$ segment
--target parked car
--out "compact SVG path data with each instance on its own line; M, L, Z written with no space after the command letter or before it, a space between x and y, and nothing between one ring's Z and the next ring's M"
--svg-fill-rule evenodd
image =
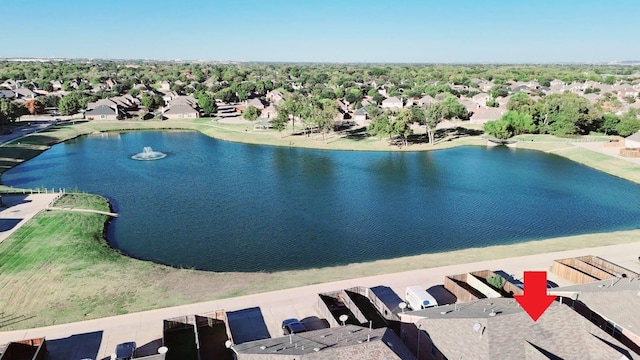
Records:
M295 318L290 318L292 319L287 319L282 322L282 327L284 335L294 334L299 333L306 332L307 330L305 326L297 319Z
M127 343L122 343L117 345L116 347L115 356L115 360L129 360L133 358L135 356L136 344L135 342L125 342Z

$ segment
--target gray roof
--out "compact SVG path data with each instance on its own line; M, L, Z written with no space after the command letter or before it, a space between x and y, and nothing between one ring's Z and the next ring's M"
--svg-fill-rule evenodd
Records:
M640 143L640 131L637 132L625 138L626 139L634 141L639 141Z
M640 337L640 279L630 277L620 279L616 278L583 284L564 287L553 289L552 294L556 294L560 295L564 292L566 297L576 298L592 310L604 318L611 321L635 334Z
M117 115L117 111L113 108L106 105L99 105L92 109L85 112L85 116L102 115Z
M354 115L360 116L361 115L368 115L368 112L367 112L365 107L362 107L354 111Z
M11 99L15 97L17 95L11 90L0 90L0 98L4 98Z
M179 104L177 105L172 105L169 109L164 112L164 114L183 114L194 113L198 113L198 111L189 105Z
M427 332L433 343L444 356L450 359L547 359L551 358L572 359L626 359L639 359L636 355L621 343L566 305L555 301L537 321L533 322L515 300L504 298L493 298L411 312L402 315L403 321L414 321L422 330Z
M273 338L243 343L233 347L238 354L238 359L358 359L369 360L414 359L414 357L395 333L387 328L371 329L350 325L341 327L322 329L277 338Z

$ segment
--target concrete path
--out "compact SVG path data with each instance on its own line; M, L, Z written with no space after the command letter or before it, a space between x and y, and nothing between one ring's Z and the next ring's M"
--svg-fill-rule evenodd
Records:
M53 207L49 206L45 209L48 210L56 210L65 211L80 212L93 213L105 215L113 217L118 217L118 214L116 213L102 211L90 209L71 208L61 207Z
M0 243L18 229L39 212L48 207L51 203L60 194L56 193L50 193L48 194L19 194L3 195L2 200L3 206L0 211Z
M640 242L636 243L535 255L426 269L347 280L219 300L86 321L27 330L0 332L0 344L44 336L48 339L61 339L76 334L92 333L102 331L102 339L98 353L98 359L106 358L113 352L117 344L126 341L135 341L140 347L162 337L163 319L195 314L201 314L219 310L238 312L245 310L262 314L264 322L272 338L281 335L280 323L284 319L294 317L301 319L320 316L315 309L319 293L359 286L373 287L378 286L388 286L402 299L405 287L413 285L422 285L426 287L442 284L446 275L457 274L486 269L503 271L508 274L514 274L516 278L521 279L524 271L549 271L553 260L570 257L588 255L597 255L634 271L640 272ZM548 278L560 286L571 285L567 281L549 272ZM247 329L242 329L241 334L246 337L251 336L251 324L247 323Z

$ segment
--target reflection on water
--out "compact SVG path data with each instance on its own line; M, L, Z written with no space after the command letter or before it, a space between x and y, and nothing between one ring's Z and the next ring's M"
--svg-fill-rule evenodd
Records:
M5 184L22 187L40 186L74 188L107 196L121 216L109 225L108 234L112 245L133 256L178 266L221 271L268 271L317 267L473 247L585 233L637 228L640 222L640 192L638 186L579 165L557 156L532 151L472 147L420 153L392 152L345 152L248 145L220 141L192 132L127 132L117 136L80 138L54 147L36 158L5 173L2 180ZM170 155L160 161L135 161L128 157L146 146Z

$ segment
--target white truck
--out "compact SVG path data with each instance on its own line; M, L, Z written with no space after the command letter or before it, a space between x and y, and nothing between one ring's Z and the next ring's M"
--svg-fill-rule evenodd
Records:
M405 296L405 300L411 310L419 310L428 308L438 306L436 299L424 289L424 287L418 285L416 286L411 286L406 288Z

